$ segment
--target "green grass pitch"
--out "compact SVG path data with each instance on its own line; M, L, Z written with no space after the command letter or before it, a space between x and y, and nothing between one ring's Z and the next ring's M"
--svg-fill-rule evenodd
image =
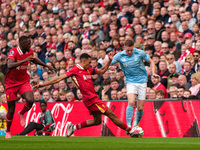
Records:
M5 139L5 137L4 136L0 136L0 150L8 149L15 150L25 150L29 149L40 150L48 150L52 149L56 150L60 149L65 150L130 150L128 149L134 150L138 150L136 149L143 150L178 150L199 150L200 148L200 138L146 138L142 138L120 137L72 137L68 138L62 137L48 137L40 136L36 137L32 136L12 136L12 139Z

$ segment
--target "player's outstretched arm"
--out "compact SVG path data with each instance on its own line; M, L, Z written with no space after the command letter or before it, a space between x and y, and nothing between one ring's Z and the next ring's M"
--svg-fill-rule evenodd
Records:
M99 69L97 69L97 74L104 74L108 69L112 61L113 57L112 58L112 53L109 53L108 55L109 59L108 63L106 65Z
M66 74L63 74L63 75L55 77L49 81L42 83L40 83L40 84L33 87L33 89L35 89L46 86L54 84L59 82L64 79L68 77Z
M33 56L30 56L25 59L18 62L16 62L12 59L8 59L8 64L7 62L8 69L11 69L16 68L25 62L30 61L34 60L33 59Z
M36 64L42 65L43 66L49 68L49 70L53 71L57 72L55 71L57 70L52 67L47 65L37 58L33 58L32 62Z
M155 64L151 58L150 57L149 62L152 70L152 74L154 77L158 77L160 76L156 75L155 69L156 70Z

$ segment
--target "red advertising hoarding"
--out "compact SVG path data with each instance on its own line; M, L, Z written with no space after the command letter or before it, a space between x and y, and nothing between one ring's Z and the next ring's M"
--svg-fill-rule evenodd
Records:
M167 101L163 102L145 102L144 114L141 120L140 125L144 131L144 137L199 137L200 119L200 101ZM92 119L92 117L87 110L82 102L71 102L69 103L65 102L63 103L48 103L47 107L52 113L54 117L56 124L53 136L65 136L69 123L77 124L88 119ZM102 124L98 126L91 127L82 129L74 132L73 136L112 136L123 137L127 136L125 131L114 125L110 119L106 116L102 116ZM127 101L120 101L118 102L105 102L106 105L113 110L116 115L124 122L126 122L126 113ZM24 103L17 103L16 106L15 117L14 115L13 123L11 128L11 132L13 135L21 132L24 128L20 126L19 119L17 112L23 108ZM39 105L39 103L35 103L30 111L26 115L26 125L32 121L37 122L41 111ZM34 135L33 131L28 135ZM6 108L7 108L7 104L3 104Z

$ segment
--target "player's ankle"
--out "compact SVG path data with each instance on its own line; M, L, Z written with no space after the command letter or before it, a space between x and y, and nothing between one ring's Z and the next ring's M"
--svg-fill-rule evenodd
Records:
M77 128L75 124L73 127L73 131L77 130Z

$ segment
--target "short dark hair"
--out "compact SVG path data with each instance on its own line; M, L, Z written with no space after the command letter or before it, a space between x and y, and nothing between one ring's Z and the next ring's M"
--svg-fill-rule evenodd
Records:
M145 52L147 50L152 50L152 47L148 45L144 48Z
M106 81L103 81L102 85L103 83L103 87L105 85L110 85L110 81L108 80L104 80Z
M152 57L152 58L155 57L159 58L160 60L160 56L156 54L155 53Z
M33 73L32 77L37 76L39 77L39 74L35 72L36 73Z
M91 56L86 53L83 53L82 55L81 53L80 60L85 59L91 58Z
M200 52L196 50L193 52L193 54L196 53L200 54Z
M28 40L26 39L29 39L29 37L25 36L21 36L19 39L19 43L21 43Z
M41 104L45 104L47 107L47 103L45 101L41 101L40 104L41 107Z
M98 60L96 57L92 57L91 60L99 61Z
M159 94L163 96L164 96L164 91L162 90L158 90L156 93L156 95Z
M182 87L182 86L177 89L184 89L185 91L185 87Z
M115 78L113 78L110 82L110 83L114 82L118 82L119 85L119 81Z

